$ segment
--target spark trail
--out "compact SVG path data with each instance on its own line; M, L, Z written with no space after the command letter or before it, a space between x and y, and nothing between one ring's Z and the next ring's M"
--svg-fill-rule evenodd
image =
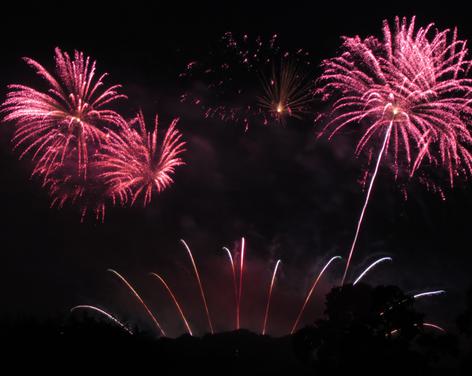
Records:
M78 305L70 309L70 312L74 312L74 311L83 309L88 310L92 310L99 313L110 320L116 324L131 335L134 333L119 320L111 314L102 309L99 308L91 305Z
M117 276L126 286L129 289L144 308L162 335L162 336L166 336L165 332L162 328L159 322L155 316L149 308L141 297L128 281L119 273L116 271L112 269L108 269L106 270L110 272Z
M280 259L279 259L276 264L273 273L268 293L267 303L266 306L264 318L262 331L262 335L265 335L269 312L271 299L273 289L274 285L275 279L279 265L281 261Z
M194 335L193 334L187 319L175 295L172 290L161 276L156 273L152 272L151 275L155 277L160 281L167 291L172 299L184 323L188 332L192 337Z
M204 307L206 314L211 334L215 333L214 332L212 323L205 294L204 289L202 285L201 279L194 259L191 251L185 240L181 239L180 241L184 246L191 260L192 264L195 274L200 291L201 296L203 301Z
M331 263L337 259L342 259L342 257L340 256L333 256L327 263L320 272L315 280L312 285L307 295L298 315L292 327L290 334L293 334L295 331L301 318L304 311L317 285L322 276Z
M238 303L238 290L237 283L235 266L234 261L232 255L230 251L227 247L223 247L223 250L227 253L228 257L231 267L232 276L234 291L235 304L236 310L235 321L236 329L238 325L238 318L237 320L238 314L238 309L237 311Z
M358 277L353 283L353 285L356 285L370 270L380 263L387 261L392 261L392 258L390 257L386 257L379 259L374 262L367 267Z
M393 119L392 119L386 131L383 143L378 156L374 171L369 184L365 200L357 225L355 234L350 250L348 258L344 272L342 280L342 285L344 285L348 271L355 248L361 227L370 198L370 197L374 184L380 165L382 157L386 148L387 143L389 138L393 123Z
M444 290L433 290L435 291L430 291L419 293L413 296L414 299L416 299L424 297L433 296L443 294L447 292Z
M245 244L245 238L243 237L242 236L241 243L240 265L239 272L239 287L238 294L237 315L237 329L240 329L240 313L241 301L243 286L243 276L244 266Z

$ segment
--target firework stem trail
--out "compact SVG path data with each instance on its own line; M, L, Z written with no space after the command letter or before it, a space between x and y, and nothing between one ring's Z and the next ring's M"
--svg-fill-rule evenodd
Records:
M262 335L265 335L269 312L271 299L275 279L279 265L281 261L280 259L279 259L276 264L273 273L268 293L267 303L265 311L263 326L262 331Z
M384 262L385 261L392 261L392 258L390 257L384 257L377 260L368 266L358 277L353 283L353 285L356 285L370 270L380 263Z
M369 202L370 197L373 187L380 165L390 135L394 120L392 118L386 131L382 146L379 152L377 160L373 174L370 181L365 200L358 222L354 238L351 247L346 265L341 284L344 285L350 264L352 257L357 241L360 230L364 217L367 206Z
M447 291L444 290L436 290L432 291L429 291L421 293L419 293L413 296L414 299L418 299L419 298L431 296L443 294Z
M237 327L237 316L238 296L238 290L236 276L236 272L234 262L232 255L230 251L227 247L223 247L223 249L228 255L231 267L232 275L234 290L235 303L236 311L236 319L235 317L236 323L236 329Z
M90 305L78 305L70 309L70 313L80 309L91 310L92 310L101 314L116 324L131 335L134 333L119 320L111 314L97 307Z
M243 236L241 239L241 251L240 258L239 279L239 285L237 311L237 329L240 329L240 310L242 293L243 283L244 258L245 252L245 239Z
M340 256L334 256L329 260L320 272L311 287L307 295L299 313L292 327L290 334L293 334L296 329L304 311L317 285L322 276L326 270L333 261L337 259L342 259L342 257Z
M159 322L155 316L149 308L145 303L141 297L137 292L131 285L121 274L116 271L112 269L108 269L106 270L117 276L128 288L145 309L147 313L150 317L162 335L162 336L166 336L165 332L162 328Z
M422 325L424 326L422 327L427 327L435 329L441 332L446 333L447 331L445 329L438 325L432 323L428 323L424 322Z
M184 246L188 253L191 260L192 264L200 291L206 313L207 318L209 326L212 335L214 332L212 322L211 320L209 311L205 294L199 273L194 259L191 251L185 240L181 239L180 240L181 242Z
M156 273L152 272L150 274L160 280L160 281L163 285L171 297L185 325L188 332L192 337L194 335L193 334L187 319L175 295L171 289L162 277Z

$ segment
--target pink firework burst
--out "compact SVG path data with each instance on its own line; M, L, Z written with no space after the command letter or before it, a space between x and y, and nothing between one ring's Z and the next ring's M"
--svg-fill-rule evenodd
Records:
M408 22L405 17L401 20L397 17L392 31L387 20L383 25L383 41L372 36L362 39L358 36L352 38L344 37L341 55L327 60L322 63L323 73L320 79L320 92L325 100L336 95L330 114L331 118L324 131L328 131L330 138L340 130L352 126L359 130L361 136L357 145L356 154L366 150L379 150L379 138L386 138L385 155L391 156L396 175L406 171L411 178L426 160L435 167L442 166L447 170L451 186L455 177L472 173L472 157L470 150L472 139L469 126L472 114L471 100L472 80L467 77L472 62L467 57L466 41L458 40L456 28L452 33L448 30L438 31L433 24L415 29L415 16Z
M24 58L25 62L36 71L37 75L46 81L49 89L42 91L23 85L10 85L6 100L1 107L1 112L5 113L4 120L14 122L16 126L13 141L15 148L22 149L21 157L31 153L36 163L33 173L38 173L47 176L62 165L71 152L75 154L76 168L80 175L86 176L89 155L103 140L107 132L107 127L121 125L125 122L118 113L109 108L109 104L127 96L118 93L119 85L104 87L104 79L107 74L96 77L96 63L81 52L75 51L73 57L57 48L55 49L56 77L36 61L29 58Z
M150 132L147 131L143 114L141 112L118 133L110 132L106 143L102 144L102 150L99 154L99 160L98 165L101 170L99 176L109 188L112 196L119 199L122 203L129 202L132 206L139 196L143 193L145 206L150 203L153 190L161 192L173 183L173 175L176 167L185 164L181 156L184 151L185 143L182 139L182 135L176 127L178 119L174 119L167 130L160 147L158 143L158 116L155 117L154 129Z
M472 139L468 125L472 115L472 80L467 78L471 64L467 57L466 41L457 39L457 29L451 34L449 30L435 30L433 24L415 29L415 17L409 23L405 17L401 21L397 16L392 33L388 21L384 21L382 41L372 36L365 39L345 37L340 56L323 61L323 73L320 79L322 98L327 101L332 95L336 97L330 112L331 118L323 132L329 131L330 138L342 129L353 126L359 129L361 134L356 150L357 155L366 149L370 152L378 149L378 154L356 230L343 277L344 283L373 187L383 156L391 156L396 177L401 172L407 171L407 176L412 177L426 159L432 167L442 166L448 171L451 187L456 176L461 175L469 176L472 171L472 156L469 150L472 144Z

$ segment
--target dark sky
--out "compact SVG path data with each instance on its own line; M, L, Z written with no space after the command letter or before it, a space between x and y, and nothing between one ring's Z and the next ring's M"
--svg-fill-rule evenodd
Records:
M382 19L391 19L396 15L418 15L418 25L434 21L441 29L458 25L461 38L472 39L469 16L460 7L418 6L387 2L346 7L337 3L327 4L331 9L316 8L313 2L261 5L181 5L174 8L129 3L105 9L77 2L72 6L22 6L2 13L0 26L2 38L0 92L3 99L8 83L38 84L37 79L19 58L30 56L52 68L54 47L82 50L97 59L99 70L110 72L110 82L123 84L130 101L123 104L123 114L130 115L142 108L150 118L157 111L165 125L175 116L181 116L180 127L187 141L186 166L178 169L174 184L145 208L109 208L104 224L89 218L83 224L73 206L58 210L49 208L49 198L36 178L30 179L30 163L18 160L10 146L11 126L5 123L0 130L1 302L1 316L46 318L64 314L75 304L97 304L114 312L120 317L149 326L141 309L106 269L112 267L129 277L174 335L183 329L168 298L148 273L154 270L166 276L182 300L198 333L205 330L204 316L189 261L178 239L184 237L192 247L208 290L210 309L219 330L233 327L231 277L222 246L234 247L242 234L248 239L247 277L243 301L242 325L257 331L260 327L266 290L275 261L281 257L283 264L272 308L271 327L274 334L286 333L314 274L331 255L347 253L364 196L358 182L363 164L352 157L354 141L349 135L338 137L333 143L316 139L316 127L309 121L290 121L285 125L251 127L246 134L241 126L204 120L193 109L179 103L180 88L177 76L189 60L204 56L225 31L242 31L257 34L279 33L286 46L310 50L315 63L336 53L342 35L380 35ZM351 270L354 275L379 255L393 256L394 263L381 266L368 277L371 283L398 284L408 292L443 287L449 294L421 304L432 320L450 327L461 306L463 294L470 283L471 253L469 243L472 190L463 183L443 200L412 182L408 201L404 200L387 168L382 170L378 178ZM320 312L320 299L315 297L306 319ZM327 281L335 282L341 275L340 264L329 273Z

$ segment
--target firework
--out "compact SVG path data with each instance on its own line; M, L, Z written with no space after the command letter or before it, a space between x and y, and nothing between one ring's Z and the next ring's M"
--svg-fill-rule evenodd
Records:
M107 271L111 272L119 278L132 293L139 302L142 305L149 316L162 335L162 336L166 336L165 332L162 328L159 322L155 316L145 303L143 299L141 297L128 281L119 273L116 271L112 269L108 269Z
M115 317L109 313L97 307L89 305L78 305L72 308L71 308L70 312L73 312L80 309L91 310L99 313L113 322L130 334L133 335L133 332L128 328L120 321Z
M269 79L263 76L262 81L263 94L258 98L259 106L264 109L275 119L282 122L288 117L292 117L302 119L304 115L310 112L310 105L313 101L314 93L313 82L308 75L303 72L297 64L287 59L283 59L278 65L273 65L272 70L272 74Z
M377 260L367 267L358 277L353 283L353 285L356 285L370 270L380 263L387 261L392 261L392 258L390 257L385 257Z
M227 247L223 247L223 250L227 253L231 268L234 291L234 294L236 311L235 320L236 322L235 327L238 328L238 290L236 276L236 271L233 258L231 253L229 249Z
M436 290L432 291L429 291L416 294L412 297L415 299L417 299L419 298L432 296L439 295L446 293L446 291L444 290Z
M334 256L329 260L320 272L314 281L306 297L297 317L292 327L290 334L293 334L295 331L301 318L304 311L317 285L322 276L331 263L337 259L342 259L342 257L340 256Z
M244 267L245 245L245 239L243 236L241 239L241 250L240 257L239 278L239 286L237 304L237 329L240 329L240 314L241 302L243 287L243 275Z
M161 192L173 183L173 176L176 167L185 164L181 157L185 143L182 139L182 135L176 127L179 119L174 119L167 130L160 146L158 144L158 116L155 117L154 129L151 133L147 131L143 115L141 111L134 120L122 128L120 132L111 132L99 155L100 176L109 188L113 196L124 202L129 202L132 206L140 195L144 196L143 202L145 206L150 203L153 191Z
M281 261L280 258L276 263L273 273L271 281L269 288L267 301L264 318L262 331L262 335L265 335L269 312L271 299L273 289L274 285L275 279L279 265Z
M429 297L444 294L447 292L444 290L434 290L432 291L428 291L420 293L413 295L413 299L417 300L417 299L425 297ZM389 311L396 307L392 305L385 310L380 313L381 317L382 316L388 311ZM407 302L407 301L412 298L408 298L401 301L396 304L398 305L403 304Z
M60 209L68 203L78 207L81 217L81 223L89 211L95 215L96 220L104 221L105 217L107 201L113 198L109 189L99 175L100 170L98 168L95 156L89 159L87 170L87 177L77 174L66 168L61 168L45 178L43 185L47 190L51 198L51 207L56 207ZM68 165L66 160L63 165Z
M435 329L443 333L446 333L446 330L440 326L436 324L430 323L422 323L423 327L427 327Z
M192 337L194 335L193 334L187 319L175 295L171 289L165 281L161 276L155 273L151 273L151 275L157 278L163 285L169 294L173 301L185 325L188 332Z
M266 125L275 122L284 122L288 117L301 118L312 112L310 106L314 99L314 80L310 73L309 53L302 49L290 51L281 48L276 34L266 38L260 36L252 37L246 34L241 36L228 32L221 39L221 44L213 48L212 61L194 60L187 64L181 78L190 79L191 89L182 95L181 101L197 106L201 109L204 117L243 125L247 131L251 123Z
M47 91L40 91L24 85L10 85L6 100L1 107L1 112L5 113L4 120L14 122L16 126L13 139L15 149L22 149L20 158L32 153L32 159L36 161L34 172L47 176L63 164L70 154L75 154L76 170L80 175L86 176L89 154L103 142L110 126L123 126L123 119L119 114L108 107L118 99L127 98L118 92L120 85L104 87L105 73L96 79L96 63L77 50L71 58L68 53L55 48L56 77L33 59L24 58L25 62L36 71L37 75L46 81L49 87Z
M194 270L197 281L204 306L209 327L212 334L214 333L212 322L211 320L207 302L205 293L197 267L191 251L189 247L186 242L182 239L180 241L184 246L191 260L192 265Z
M383 41L371 36L365 39L345 37L340 56L323 61L319 92L324 100L337 96L329 113L331 118L321 134L329 132L329 139L344 128L353 126L361 130L361 136L356 149L356 155L365 150L369 152L379 149L375 168L370 181L343 277L344 283L376 176L382 159L390 159L396 177L406 173L408 179L414 176L425 162L434 167L442 166L448 173L451 186L458 175L469 176L472 171L472 155L469 151L472 141L467 122L472 114L471 100L472 80L467 78L471 62L467 57L466 41L457 40L457 31L434 31L434 24L415 29L415 17L409 23L404 17L401 21L397 16L393 32L384 20ZM377 144L379 138L383 139L380 149Z

